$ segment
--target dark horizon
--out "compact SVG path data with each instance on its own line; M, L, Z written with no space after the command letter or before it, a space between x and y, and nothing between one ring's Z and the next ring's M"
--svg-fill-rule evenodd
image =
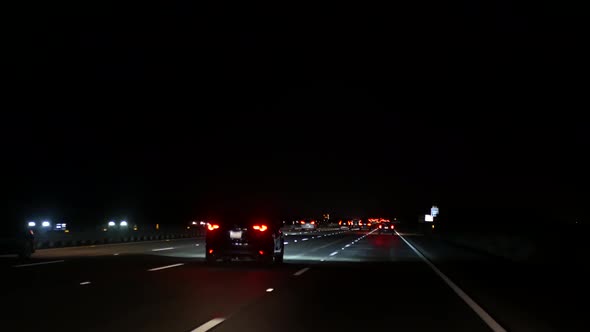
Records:
M183 222L207 211L209 205L244 197L292 215L314 215L326 212L348 215L391 215L414 220L436 203L449 220L467 219L477 211L530 216L563 222L586 218L589 181L586 151L590 150L586 119L572 113L579 99L577 79L586 77L588 52L583 47L583 20L563 7L529 6L501 0L494 11L485 5L401 3L387 9L318 5L311 12L303 6L265 8L278 14L269 15L252 5L196 4L185 0L164 4L83 3L72 7L53 4L38 8L44 12L25 11L11 48L11 84L7 91L13 110L3 118L3 204L17 222L27 218L61 218L90 223L115 216L165 222Z
M192 114L158 118L110 117L97 121L74 113L15 118L6 134L13 139L9 151L7 198L15 218L55 218L87 223L117 216L163 222L181 223L206 213L214 206L269 206L287 216L318 216L327 212L336 215L364 216L379 215L395 216L412 221L434 204L439 206L443 215L454 215L458 219L479 212L516 214L568 222L584 218L585 186L588 180L584 155L588 137L581 122L522 117L498 118L488 117L470 118L471 122L459 123L461 116L451 114L382 112L349 115L320 113L306 116L303 112L287 121L278 120L281 113L264 115L257 113L199 120L202 126L196 126ZM261 120L278 119L268 124Z

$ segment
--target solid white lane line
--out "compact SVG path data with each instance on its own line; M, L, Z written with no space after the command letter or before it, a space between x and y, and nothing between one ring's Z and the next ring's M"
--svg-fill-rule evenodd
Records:
M308 271L309 269L310 271L310 267L305 267L307 268L304 268L298 271L293 274L295 276L299 276Z
M153 252L161 251L172 250L176 248L173 247L165 247L167 248L162 248L152 249Z
M191 332L204 332L208 331L221 323L226 319L224 318L214 318L198 327L192 330Z
M290 244L288 242L284 242L284 245Z
M86 281L84 282L80 282L80 285L87 285L92 283L90 281Z
M50 261L35 263L24 264L16 265L12 266L15 268L26 267L31 266L44 265L48 264L61 263L65 261L63 260L58 260L54 261Z
M331 252L330 256L333 256L339 253L336 251L332 253Z
M346 248L350 247L350 244L346 244L348 245L345 245L345 249Z
M461 289L445 275L418 250L402 236L396 231L394 232L419 256L441 279L464 301L486 324L495 332L506 332L506 330L500 325L482 308Z
M149 269L148 271L152 272L153 271L157 271L170 268L176 267L184 265L184 263L176 263L178 264L174 264L160 267Z
M309 239L307 238L303 238L302 241L307 241Z

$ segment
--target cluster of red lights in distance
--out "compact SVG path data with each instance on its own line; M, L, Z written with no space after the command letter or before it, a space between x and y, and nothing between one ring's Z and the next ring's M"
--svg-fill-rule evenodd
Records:
M263 232L267 230L269 228L265 225L255 225L254 224L253 229L256 230Z

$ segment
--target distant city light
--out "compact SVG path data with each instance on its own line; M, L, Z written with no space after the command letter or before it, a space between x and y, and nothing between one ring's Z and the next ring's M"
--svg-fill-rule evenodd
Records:
M121 221L120 224L120 226L124 227L128 226L128 223L125 221Z
M28 222L28 226L31 227L35 227L36 225L37 224L33 221L29 221L31 222Z
M108 224L109 227L112 227L116 225L114 221L109 221Z
M197 222L196 221L192 221L191 225L192 224L193 225L197 225Z
M48 221L43 221L42 223L42 227L50 227L50 222Z

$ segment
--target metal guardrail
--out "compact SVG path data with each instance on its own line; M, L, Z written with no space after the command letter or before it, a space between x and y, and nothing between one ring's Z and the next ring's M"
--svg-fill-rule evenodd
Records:
M65 247L117 243L145 241L186 238L190 238L204 236L204 228L194 228L188 229L180 227L174 227L161 230L110 230L104 231L100 230L90 231L49 232L42 232L36 233L35 246L38 249Z

